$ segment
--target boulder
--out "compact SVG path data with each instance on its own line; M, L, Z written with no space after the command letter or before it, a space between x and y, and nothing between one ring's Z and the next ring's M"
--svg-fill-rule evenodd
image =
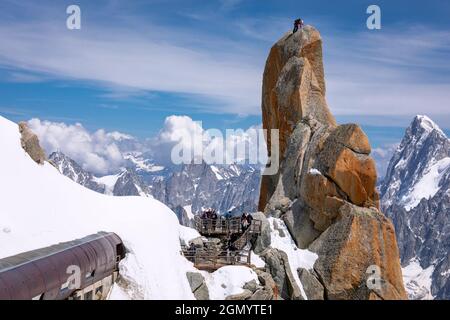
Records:
M204 282L195 292L193 292L196 299L199 300L209 300L209 291L207 286Z
M300 268L297 270L300 281L302 283L303 289L306 295L308 300L324 300L324 288L323 286L317 278L307 270L303 268Z
M266 262L267 270L271 275L274 281L280 296L284 299L299 300L303 300L300 289L298 286L290 268L287 255L286 253L278 249L270 248L260 257Z
M197 300L209 300L209 291L204 280L204 278L200 273L192 272L187 272L186 275L192 291L194 295Z
M371 152L371 147L367 136L358 125L354 124L345 124L337 127L333 132L332 138L337 142L357 153L369 155Z
M194 244L195 247L200 248L204 246L204 242L203 237L198 237L196 238L195 238L189 241L189 245L192 244Z
M19 122L19 131L21 134L21 146L26 152L35 162L39 164L43 164L47 158L45 152L41 147L37 135L32 132L29 128L26 122Z
M257 282L255 281L257 280L253 280L251 281L246 283L243 287L243 289L246 289L252 292L253 293L257 290L259 286Z
M315 228L313 220L310 217L310 213L313 209L305 205L303 201L296 201L293 205L291 210L289 211L282 217L292 237L295 241L298 247L302 249L307 248L309 244L313 242L321 233Z
M274 289L276 286L276 284L272 277L270 273L263 271L259 269L255 269L256 274L258 275L258 279L262 286L267 290L274 290Z
M269 299L279 299L279 292L277 286L270 273L263 271L259 269L254 270L258 276L259 283L263 286L264 290L272 297Z
M250 298L253 294L253 292L249 290L245 289L244 290L242 293L234 295L227 296L225 299L226 300L246 300Z
M318 161L325 175L331 179L341 191L345 193L349 201L357 205L367 207L374 206L379 208L379 197L375 187L376 187L377 176L375 162L368 154L370 151L370 146L367 137L357 125L342 125L331 131L326 140L322 151L319 155Z
M199 273L191 272L187 272L186 275L192 291L193 292L199 288L204 282L204 277Z
M259 289L252 295L251 296L248 300L271 300L273 296L269 291L263 289Z
M349 204L345 204L340 210L340 215L337 221L332 225L310 246L310 250L316 252L319 257L314 265L314 269L325 288L326 298L331 299L368 299L376 297L382 299L406 299L406 293L403 285L401 268L394 228L390 220L374 208L364 208ZM380 286L369 286L367 281L374 267L380 269Z

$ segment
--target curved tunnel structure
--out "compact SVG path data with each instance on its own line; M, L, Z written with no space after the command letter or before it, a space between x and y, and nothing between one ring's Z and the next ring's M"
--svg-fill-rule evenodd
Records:
M120 237L114 233L104 232L87 236L83 238L23 253L0 260L0 300L50 300L77 299L94 299L96 295L104 298L105 285L109 287L113 283L118 271L118 264L125 255L125 248ZM71 282L77 276L77 281ZM73 282L77 284L74 288ZM87 292L85 288L90 288Z

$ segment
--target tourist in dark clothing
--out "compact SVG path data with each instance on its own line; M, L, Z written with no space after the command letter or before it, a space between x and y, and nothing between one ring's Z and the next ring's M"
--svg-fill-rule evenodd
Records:
M189 245L187 252L188 250L188 260L194 261L195 259L196 251L197 249L194 243L191 243L190 246Z
M241 224L242 232L245 232L248 228L249 226L248 213L244 212L242 216L241 217Z
M210 214L210 218L212 221L211 220L212 226L213 230L214 229L216 228L218 216L214 209L211 209Z
M232 217L231 210L230 210L224 215L225 219L230 219Z
M247 213L247 217L248 225L249 227L251 225L253 220L253 216Z
M294 26L293 33L295 33L304 26L302 25L304 24L302 19L296 19L294 22Z

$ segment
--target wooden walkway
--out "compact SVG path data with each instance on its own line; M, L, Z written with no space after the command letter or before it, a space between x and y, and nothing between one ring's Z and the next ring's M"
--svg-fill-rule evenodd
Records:
M240 217L225 219L220 217L217 219L203 219L197 216L195 218L195 226L197 230L202 236L209 237L221 237L222 245L222 250L216 250L201 248L192 249L185 246L182 247L182 253L188 260L192 261L197 269L209 271L214 271L226 265L245 265L249 266L251 263L251 250L245 250L246 246L254 236L261 233L261 221L257 220L253 220L249 227L243 233Z
M183 255L190 261L194 263L194 265L197 269L209 271L214 271L224 266L231 265L250 265L251 261L251 251L246 252L238 251L231 251L231 250L216 252L218 251L199 249L195 251L191 251L187 248L184 248Z

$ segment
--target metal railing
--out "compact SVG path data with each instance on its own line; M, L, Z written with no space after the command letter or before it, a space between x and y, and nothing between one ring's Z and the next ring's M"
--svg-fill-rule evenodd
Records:
M218 219L202 218L195 215L194 221L196 230L203 235L216 235L218 234L227 235L243 233L248 230L249 233L255 234L259 234L261 231L261 220L253 220L247 229L243 229L241 223L241 218L237 217L225 219L221 217L216 218Z
M228 265L250 265L251 257L251 251L246 252L226 250L227 251L212 250L202 249L192 250L186 247L184 247L182 251L183 255L190 261L193 262L195 267L199 269L204 269L215 270L223 266Z

